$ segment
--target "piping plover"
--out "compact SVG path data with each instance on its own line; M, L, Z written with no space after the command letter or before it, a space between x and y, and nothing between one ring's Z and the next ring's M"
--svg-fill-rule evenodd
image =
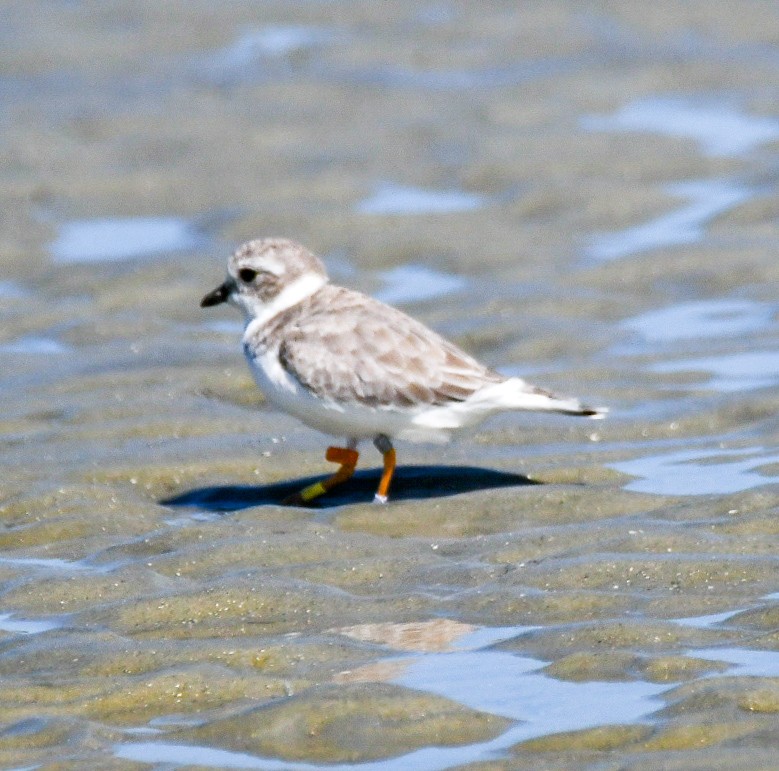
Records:
M227 302L242 310L246 321L242 346L255 380L269 402L325 434L346 437L346 447L329 447L325 459L341 464L336 474L289 497L284 503L305 504L352 476L358 459L358 441L370 438L383 456L384 469L374 501L386 503L396 460L393 440L445 442L457 431L471 427L497 412L512 410L555 412L601 419L606 411L585 406L575 398L562 397L513 377L506 377L486 367L448 341L404 313L356 291L330 284L323 263L303 246L281 237L248 241L229 258L226 280L201 300L203 308Z

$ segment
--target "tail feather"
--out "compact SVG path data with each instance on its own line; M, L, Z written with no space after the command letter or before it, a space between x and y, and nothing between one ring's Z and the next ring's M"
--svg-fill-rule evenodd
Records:
M549 391L530 384L519 378L510 378L500 383L481 390L478 395L486 401L492 402L497 410L514 410L552 412L598 419L604 418L609 409L601 407L595 408L584 404L576 398L560 396Z

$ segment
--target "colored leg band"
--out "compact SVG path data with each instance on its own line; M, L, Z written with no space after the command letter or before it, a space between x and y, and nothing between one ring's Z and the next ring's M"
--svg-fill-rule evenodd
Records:
M326 493L327 489L322 482L318 482L303 489L299 494L302 501L307 502Z
M359 454L356 450L331 446L327 448L325 457L327 461L332 462L339 463L345 466L349 466L353 469L357 464Z
M301 501L308 502L328 492L331 488L348 480L353 474L360 454L356 450L330 446L326 452L326 460L342 464L340 468L329 478L313 484L303 489L298 495Z

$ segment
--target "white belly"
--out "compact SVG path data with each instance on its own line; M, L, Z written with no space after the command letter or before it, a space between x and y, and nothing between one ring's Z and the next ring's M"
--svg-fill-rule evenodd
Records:
M247 360L256 382L268 401L276 407L294 416L310 427L330 435L358 439L372 439L379 434L414 441L442 442L450 439L451 429L456 427L421 425L416 420L430 410L407 410L374 408L354 403L343 404L316 397L307 390L281 366L277 353L270 351L258 356L247 353Z
M395 435L410 418L384 410L373 409L354 404L345 405L318 398L308 391L282 367L275 353L269 352L257 357L247 354L247 359L257 384L272 405L292 415L311 427L330 435L352 438L372 438L379 434Z

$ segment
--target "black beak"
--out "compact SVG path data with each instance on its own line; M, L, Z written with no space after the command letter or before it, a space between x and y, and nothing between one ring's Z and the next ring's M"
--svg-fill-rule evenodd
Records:
M200 303L200 307L208 307L217 305L226 302L231 292L231 286L226 282L204 296Z

